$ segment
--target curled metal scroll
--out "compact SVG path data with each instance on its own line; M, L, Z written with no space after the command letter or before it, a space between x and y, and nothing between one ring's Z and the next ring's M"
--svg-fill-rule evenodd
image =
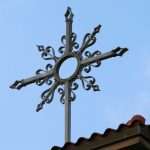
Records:
M72 48L77 49L79 48L79 45L76 41L77 37L76 33L72 33L71 40L72 38Z
M43 106L46 104L44 103L51 103L54 97L54 95L55 89L50 89L52 88L45 90L41 95L42 102L39 104L37 106L36 110L37 112L41 110L42 108L43 110Z
M45 47L42 45L37 45L39 52L41 52L41 57L45 60L54 60L56 62L58 58L56 57L54 48L50 46Z
M58 88L58 93L61 95L60 100L60 101L63 105L65 102L65 92L63 88L61 87Z
M89 73L91 71L91 67L99 67L101 65L101 61L98 61L92 64L90 64L83 69L86 73ZM97 51L99 50L96 51L92 53L90 51L86 51L84 54L86 58L89 58L94 57L100 55L101 55L101 51Z
M83 41L81 47L79 51L81 53L83 53L85 49L93 45L96 41L96 34L100 31L101 25L97 25L99 26L95 27L92 33L88 33L84 36Z
M45 104L46 102L47 104L51 103L54 97L54 94L56 89L58 85L58 83L56 80L53 85L48 89L44 91L41 95L42 102L41 103L37 105L37 107L36 111L40 111L43 107Z
M63 46L59 47L58 51L59 51L60 54L64 54L66 42L66 35L62 35L61 40L61 42Z
M90 76L86 76L80 75L79 78L81 81L82 85L85 90L91 90L92 89L94 91L100 91L99 85L96 84L96 79L94 77Z
M73 82L71 87L70 88L70 92L71 90L69 101L74 101L76 99L76 95L74 91L78 89L79 85L75 82ZM58 93L61 95L60 97L60 101L63 105L65 102L65 92L63 87L59 87L58 89Z
M76 99L76 95L74 91L78 89L79 86L77 82L73 82L72 85L71 90L71 94L70 101L74 101Z
M39 80L38 79L35 83L39 86L43 85L45 83L50 86L52 83L53 83L51 78L49 77ZM51 70L53 66L51 64L47 64L45 68L45 70L41 69L39 69L36 71L36 75L45 73Z

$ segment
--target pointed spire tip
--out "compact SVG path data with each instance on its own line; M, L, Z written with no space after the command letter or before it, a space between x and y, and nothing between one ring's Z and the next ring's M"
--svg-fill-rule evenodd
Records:
M71 7L67 7L67 12L66 10L65 16L66 20L72 20L74 15L72 12L72 11Z

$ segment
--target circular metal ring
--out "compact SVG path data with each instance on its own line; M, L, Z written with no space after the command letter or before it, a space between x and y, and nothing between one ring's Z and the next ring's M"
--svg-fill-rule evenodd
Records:
M60 58L56 65L54 71L55 69L55 79L62 84L63 83L67 81L74 81L72 80L76 79L77 76L79 72L80 68L80 58L76 52L72 52L70 53L65 55ZM70 76L66 78L61 78L59 72L61 65L68 59L70 58L75 58L77 61L77 65L75 70L73 74Z

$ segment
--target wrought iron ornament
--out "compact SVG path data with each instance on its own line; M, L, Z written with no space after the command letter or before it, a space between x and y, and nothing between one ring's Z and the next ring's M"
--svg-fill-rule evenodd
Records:
M122 56L122 55L129 50L126 48L122 48L118 47L106 53L102 53L98 50L92 53L86 49L93 45L96 41L96 34L101 30L101 25L96 26L92 33L87 33L84 37L81 46L76 42L77 36L72 30L73 14L69 6L65 14L66 24L66 34L61 37L62 46L57 50L62 56L56 56L54 48L50 46L37 45L38 50L41 54L41 56L44 60L48 60L49 62L44 69L40 69L36 71L36 75L32 77L25 79L15 81L9 88L16 89L20 89L23 87L32 83L36 83L39 86L46 84L50 87L44 91L41 95L42 102L37 105L36 112L41 110L45 104L51 103L54 97L56 89L60 95L60 99L61 103L65 104L65 142L69 142L71 138L71 101L74 101L76 97L75 90L77 90L79 86L76 81L78 78L81 82L84 89L87 90L99 91L100 89L99 85L96 83L96 79L92 76L86 75L91 72L92 67L99 67L102 61L106 59L118 56ZM77 62L77 66L73 74L66 78L62 78L59 73L60 68L65 61L70 58L74 58ZM54 63L49 63L52 62Z

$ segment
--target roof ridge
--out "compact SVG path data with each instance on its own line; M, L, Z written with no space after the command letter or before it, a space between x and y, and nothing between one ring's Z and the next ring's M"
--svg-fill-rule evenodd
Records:
M79 145L83 145L81 144L86 143L94 141L96 139L103 139L108 136L117 132L119 132L123 129L126 128L130 128L135 126L136 125L145 125L145 118L141 115L135 115L125 124L126 123L122 123L118 126L119 127L115 129L109 128L106 129L103 134L95 132L88 138L82 137L79 138L75 143L71 142L65 143L63 147L59 147L55 146L50 150L60 150L67 149L65 148L72 146L70 147L75 147ZM150 125L146 125L149 126L150 128Z

